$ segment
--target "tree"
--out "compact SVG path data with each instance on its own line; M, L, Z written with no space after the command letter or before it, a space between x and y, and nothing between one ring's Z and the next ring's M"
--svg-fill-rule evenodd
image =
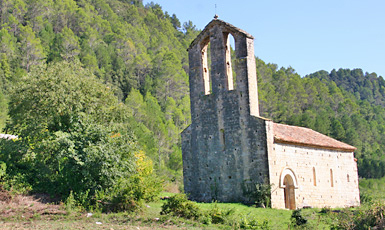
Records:
M28 26L24 26L19 30L21 30L19 38L20 42L20 53L21 65L25 70L29 71L31 66L36 65L42 63L45 56L43 51L43 47L41 46L40 39L36 37L34 32L33 32L31 27L27 25Z
M60 33L58 41L60 48L60 54L62 58L66 61L71 61L80 53L78 37L75 36L72 30L66 27L64 27L61 34Z
M12 90L10 97L10 112L11 119L8 125L9 129L22 136L29 136L34 139L38 137L48 129L51 131L64 130L70 130L72 123L78 119L82 119L83 115L88 117L94 122L102 123L112 120L116 117L114 111L119 105L117 99L111 90L96 80L90 72L82 68L79 62L68 63L63 61L62 63L47 65L41 65L34 68L32 72L24 77Z
M11 151L2 151L0 146L0 160L6 159L6 164L15 172L23 172L34 192L46 192L66 198L72 191L78 197L94 200L97 193L103 191L107 192L111 190L120 191L118 184L122 181L128 180L124 183L133 183L138 180L131 180L132 176L142 178L136 160L136 156L140 151L127 123L127 111L125 105L120 103L107 86L101 83L88 71L82 68L79 62L63 62L49 65L42 65L35 68L19 82L10 95L10 120L7 130L18 134L20 139L18 143L24 148ZM130 185L145 193L137 199L146 199L154 196L150 194L159 190L147 188L149 184ZM148 166L146 170L150 170L143 177L152 177L152 166Z
M172 24L173 24L173 27L178 30L181 28L181 24L179 20L175 14L173 14L170 19Z

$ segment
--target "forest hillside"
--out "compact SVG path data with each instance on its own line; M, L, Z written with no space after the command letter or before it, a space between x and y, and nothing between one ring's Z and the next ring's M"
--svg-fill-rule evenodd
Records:
M153 168L158 176L181 184L182 165L180 132L190 124L187 47L199 32L191 21L182 23L176 16L163 11L160 5L151 3L144 6L141 0L5 0L0 2L0 124L3 131L23 137L16 154L6 143L2 145L0 160L7 168L8 177L28 185L34 191L60 184L55 192L67 197L73 191L95 194L102 188L118 184L129 189L134 183L146 181L148 187L138 189L138 196L146 200L153 191L145 190L157 183L149 179ZM374 73L365 73L360 69L341 69L328 72L324 70L300 77L292 67L285 68L256 58L261 116L272 119L276 122L308 127L357 147L356 155L360 176L366 178L382 178L385 174L385 105L385 80ZM131 175L140 175L132 181L124 182L117 180L128 175L118 174L119 170L125 170ZM81 186L74 188L70 186L73 180L83 180L73 172L81 172L85 181ZM102 177L95 171L96 167L104 173ZM87 162L90 155L95 154L93 161ZM100 159L111 163L99 165ZM132 155L123 155L126 150ZM109 149L104 152L95 149ZM112 162L120 162L113 166ZM34 177L39 174L38 180Z

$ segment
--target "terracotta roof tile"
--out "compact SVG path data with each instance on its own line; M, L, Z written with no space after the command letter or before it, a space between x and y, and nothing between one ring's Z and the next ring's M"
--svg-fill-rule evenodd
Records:
M300 145L305 146L326 148L327 149L332 149L352 152L357 149L355 147L339 141L320 133L308 128L293 126L282 124L274 123L274 141L278 143L284 143Z

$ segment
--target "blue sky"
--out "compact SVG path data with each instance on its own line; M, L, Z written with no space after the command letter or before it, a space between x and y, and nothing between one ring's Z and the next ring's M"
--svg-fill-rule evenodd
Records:
M240 0L236 1L224 0L153 0L172 16L174 12L182 23L191 20L198 29L203 29L205 25L211 21L216 12L222 20L226 21L246 31L255 37L255 55L268 63L274 63L284 67L292 67L302 76L320 70L330 71L335 68L361 68L365 72L375 72L385 78L385 1L381 0L260 0ZM152 1L143 0L144 4Z

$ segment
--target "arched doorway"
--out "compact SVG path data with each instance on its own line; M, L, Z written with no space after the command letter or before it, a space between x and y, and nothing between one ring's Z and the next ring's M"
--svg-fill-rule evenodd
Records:
M284 178L284 183L283 181L284 189L284 194L285 204L285 208L292 210L296 209L295 200L295 187L293 179L290 175L286 175Z

